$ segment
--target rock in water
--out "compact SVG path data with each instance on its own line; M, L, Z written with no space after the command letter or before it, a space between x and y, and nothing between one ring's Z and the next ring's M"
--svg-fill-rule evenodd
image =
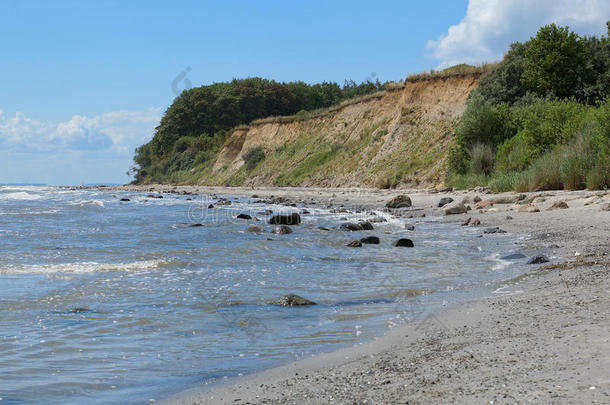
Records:
M406 195L400 195L395 197L386 203L386 207L389 208L395 209L396 208L407 208L412 206L412 203L410 197Z
M402 238L394 242L394 246L399 247L414 247L414 245L413 241L407 238Z
M356 240L352 241L345 246L349 247L362 247L362 243L360 241Z
M201 227L204 225L201 223L193 223L195 224L191 224L190 227Z
M374 236L370 236L360 239L360 241L364 244L378 244L380 243L380 239L378 237Z
M272 231L272 233L277 234L290 234L293 232L291 228L289 226L283 225L278 225L280 226L276 226Z
M525 258L526 256L520 253L515 253L499 258L502 260L513 260Z
M414 231L415 229L414 225L410 224L405 224L405 229L410 231Z
M263 231L260 227L256 226L248 226L250 227L246 228L246 232L257 233L262 233Z
M527 261L527 264L539 264L549 262L549 260L546 256L542 255L536 255Z
M352 222L347 222L340 225L339 229L345 231L359 231L363 230L363 228L361 224L351 223Z
M374 228L372 224L370 222L366 221L364 222L360 222L359 224L362 228L364 230L373 230Z
M297 213L291 213L293 214L283 215L280 214L272 216L269 220L269 224L282 225L297 225L301 223L301 218L299 214Z
M121 198L120 201L123 202L128 202L131 200L128 198Z
M295 294L287 294L274 301L269 302L272 304L286 307L301 306L316 305L316 303L307 299L302 297Z
M467 209L463 203L459 202L455 202L446 206L444 210L445 215L450 215L466 213Z
M441 198L438 204L439 209L440 208L454 201L453 198L449 197L445 197Z
M490 228L486 228L483 232L486 234L502 233L506 233L507 232L503 230L498 227L492 227Z
M253 218L250 215L242 213L241 213L236 216L237 219L244 219L249 220Z
M549 207L546 209L549 210L565 209L569 208L568 204L564 201L559 201L554 203Z

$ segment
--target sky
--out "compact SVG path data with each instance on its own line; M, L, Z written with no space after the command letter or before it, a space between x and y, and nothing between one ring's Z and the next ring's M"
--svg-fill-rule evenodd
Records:
M128 182L127 170L131 167L134 148L151 139L164 111L183 88L252 76L259 76L280 81L302 80L308 82L379 79L383 81L404 79L408 74L464 63L476 64L500 59L511 42L528 40L541 25L553 22L569 26L580 34L600 35L606 32L605 20L610 20L610 0L516 0L338 1L310 1L299 4L283 1L111 1L56 1L2 0L0 8L0 183L38 183L60 185Z

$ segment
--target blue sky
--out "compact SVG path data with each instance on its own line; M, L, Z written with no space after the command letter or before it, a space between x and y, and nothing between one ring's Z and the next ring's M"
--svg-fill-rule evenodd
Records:
M603 0L566 1L439 0L417 1L311 1L296 5L285 1L248 2L244 1L181 1L167 2L145 1L5 1L0 6L0 78L0 182L37 182L51 184L78 184L100 182L125 183L134 147L150 139L161 115L175 96L171 82L189 66L187 78L195 86L240 77L261 76L281 81L302 80L309 82L354 80L361 81L375 76L383 81L403 79L407 74L463 62L474 63L498 59L511 41L528 39L539 26L549 22L568 23L581 33L604 33L604 20L610 19L610 6Z

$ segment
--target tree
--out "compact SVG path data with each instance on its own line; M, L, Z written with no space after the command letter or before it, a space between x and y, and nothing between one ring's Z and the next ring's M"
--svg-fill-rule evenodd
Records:
M531 39L525 53L525 66L522 77L526 89L534 92L541 96L552 95L561 98L566 98L572 95L578 83L578 73L581 69L584 61L583 43L578 35L568 29L570 27L559 27L554 24L543 26L539 31L536 36Z

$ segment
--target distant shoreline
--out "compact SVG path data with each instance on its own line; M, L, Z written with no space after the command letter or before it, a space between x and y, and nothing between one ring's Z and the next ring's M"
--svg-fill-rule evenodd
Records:
M608 292L610 288L610 211L604 210L610 202L610 193L602 191L555 191L523 194L524 200L531 200L540 212L518 212L518 205L495 203L492 209L442 217L444 222L461 223L469 216L481 220L481 230L494 226L522 236L522 251L531 256L539 253L547 256L551 262L531 266L531 271L507 284L506 294L460 305L411 324L407 324L372 342L303 360L258 373L229 380L224 384L200 387L160 402L169 404L302 403L449 403L520 403L530 401L541 403L604 402L610 395L610 360ZM417 190L273 188L233 188L154 185L141 186L103 187L108 189L156 192L256 196L263 198L283 196L294 202L323 203L365 209L380 209L394 195L409 194L415 208L422 208L426 215L443 215L436 206L441 197L464 198L514 197L514 193L487 195L480 191L441 193ZM568 209L546 210L559 200L567 203Z

